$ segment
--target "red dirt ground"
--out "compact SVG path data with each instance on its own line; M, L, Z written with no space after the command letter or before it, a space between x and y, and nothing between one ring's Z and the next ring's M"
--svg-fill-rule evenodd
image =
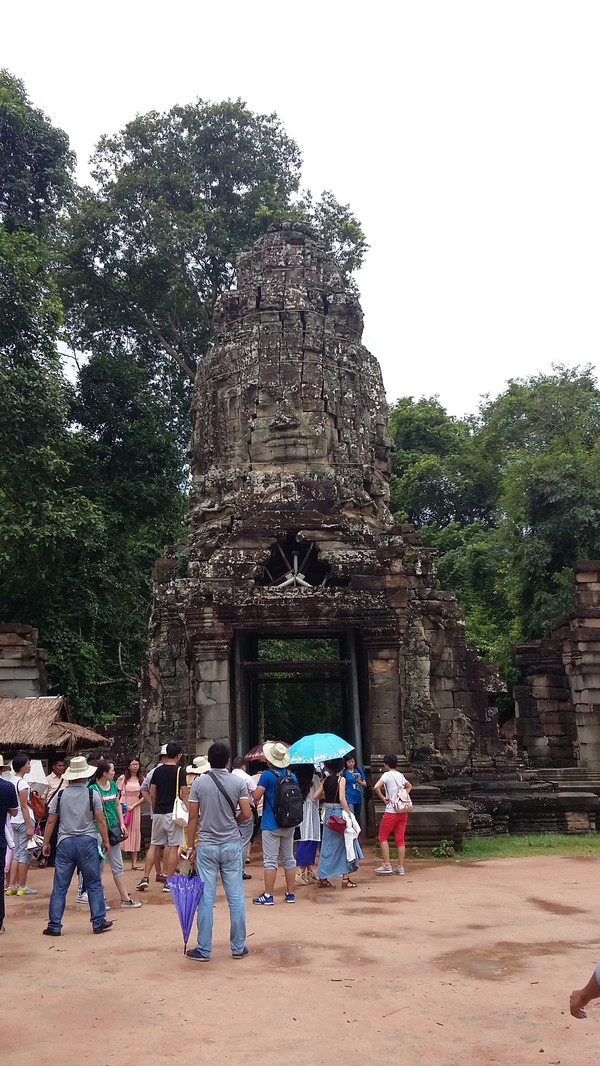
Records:
M568 992L586 983L600 954L595 908L598 897L599 857L541 857L470 862L409 862L406 877L375 877L372 857L362 862L357 889L298 887L296 906L284 905L281 874L274 908L253 907L249 899L261 889L261 867L252 864L253 881L246 881L249 957L233 961L229 951L227 909L221 889L217 898L212 958L208 965L184 959L178 920L171 899L155 884L142 897L145 906L133 912L120 911L114 887L107 892L116 926L102 937L92 936L88 908L76 905L72 887L61 939L43 938L52 871L32 869L29 882L39 893L35 898L7 898L6 934L0 938L0 1063L5 1066L156 1066L173 1063L240 1063L248 1057L264 1066L287 1060L302 1066L340 1061L364 1066L392 1059L421 1066L523 1066L528 1063L597 1066L600 1037L600 1004L589 1007L586 1021L573 1020L568 1011ZM138 875L126 874L132 890Z

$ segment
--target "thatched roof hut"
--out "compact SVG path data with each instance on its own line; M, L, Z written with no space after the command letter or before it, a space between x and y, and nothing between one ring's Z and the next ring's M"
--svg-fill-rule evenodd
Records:
M31 754L59 750L70 753L76 749L107 746L107 738L92 730L76 724L66 698L62 696L46 696L42 697L0 697L0 751L10 753L21 750Z

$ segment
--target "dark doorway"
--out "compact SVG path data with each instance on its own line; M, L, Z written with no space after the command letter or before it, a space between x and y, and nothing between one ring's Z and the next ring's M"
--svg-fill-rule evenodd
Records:
M335 732L362 750L355 636L344 632L321 634L276 634L268 633L237 633L234 644L234 702L236 717L237 746L242 753L265 739L284 740L291 743L308 733Z

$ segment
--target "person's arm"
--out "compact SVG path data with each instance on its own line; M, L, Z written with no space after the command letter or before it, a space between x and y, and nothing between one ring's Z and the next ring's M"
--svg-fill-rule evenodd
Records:
M366 780L364 776L364 771L359 768L358 769L359 776L357 784L358 783L362 788L365 788L367 784Z
M103 810L94 808L94 814L96 822L102 841L102 849L105 854L107 854L110 848L108 836L107 826Z
M373 790L375 794L385 805L388 802L387 797L381 789L386 787L383 781L383 777L381 777L374 786Z
M153 814L154 812L156 802L157 788L156 784L152 781L150 792L150 804Z
M257 785L253 792L253 797L255 805L257 806L262 798L266 790L264 786Z
M198 826L199 814L199 802L190 800L188 806L188 815L187 840L192 842L188 847L187 856L189 864L193 866L195 862L196 854L196 849L195 844Z
M312 797L313 801L317 803L324 797L324 783L322 780L314 793Z
M252 818L252 812L250 803L248 798L240 796L238 801L240 809L240 813L238 814L236 819L238 823L245 822Z
M19 803L26 827L27 833L27 837L31 839L36 831L30 815L30 809L28 803L28 794L29 790L27 785L27 787L20 789L18 795Z
M56 823L58 815L56 814L50 814L47 819L44 833L44 837L42 851L43 856L49 857L51 853L50 839Z
M412 789L412 785L409 780L405 778L404 781L402 788L403 787L409 794Z
M345 794L346 790L346 782L345 778L340 775L339 780L339 801L341 805L343 810L350 815L351 814Z
M124 836L124 839L127 839L128 835L128 830L124 823L123 816L123 812L119 794L118 789L115 798L115 804L117 816L118 824Z

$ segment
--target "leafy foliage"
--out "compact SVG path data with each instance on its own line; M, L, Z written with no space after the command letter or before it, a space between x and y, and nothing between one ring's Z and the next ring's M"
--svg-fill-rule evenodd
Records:
M399 517L408 518L421 526L425 543L439 550L439 580L443 587L453 590L465 607L469 638L491 658L500 663L508 682L514 679L510 659L511 643L548 634L551 618L569 607L572 599L572 566L577 559L599 557L600 541L600 394L590 369L576 370L557 367L554 372L511 382L497 400L484 400L477 415L466 422L450 418L436 399L401 399L392 410L390 424L396 444L391 501Z

